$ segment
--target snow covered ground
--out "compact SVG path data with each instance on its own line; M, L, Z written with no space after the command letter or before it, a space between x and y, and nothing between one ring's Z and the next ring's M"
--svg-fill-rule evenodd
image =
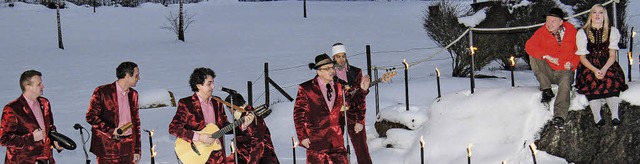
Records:
M307 2L308 18L302 18L302 1L244 3L227 0L212 1L185 5L186 11L195 14L194 21L186 35L186 42L177 41L173 33L160 28L166 24L165 16L179 8L175 5L144 4L137 8L99 7L94 14L91 8L69 5L68 9L61 10L65 51L57 48L55 11L39 5L16 3L16 7L10 8L0 5L0 71L0 102L6 104L21 95L18 82L19 74L30 68L42 71L45 87L44 96L51 100L55 123L59 131L75 140L80 147L73 151L66 151L53 155L59 163L81 163L84 159L79 133L71 127L77 122L89 129L84 117L92 91L97 86L115 81L115 68L121 61L134 61L140 66L141 78L136 88L141 94L140 102L166 101L166 90L172 91L179 98L192 95L188 85L188 76L195 67L210 67L217 73L216 85L235 89L246 94L247 81L254 81L254 104L263 104L263 69L265 61L269 63L269 76L294 97L296 93L296 85L313 77L314 73L305 67L317 54L330 53L330 46L336 42L345 43L351 64L362 67L366 66L365 45L371 45L373 53L373 66L399 65L404 58L411 62L426 58L437 51L435 43L428 38L422 27L423 12L430 2ZM375 163L419 163L419 138L424 135L426 163L464 163L467 159L466 147L472 143L473 163L498 163L505 160L509 163L532 163L528 145L534 141L541 126L553 116L541 103L536 81L531 71L515 71L516 87L511 89L508 71L494 70L498 66L489 66L480 72L506 78L476 79L477 88L474 94L470 94L468 78L451 77L450 61L447 54L439 54L430 61L410 68L410 111L405 111L403 71L391 83L380 85L381 118L405 122L413 131L395 129L388 131L388 138L379 138L373 127L376 117L373 93L368 96L367 128L370 152ZM270 128L278 157L282 163L292 163L291 137L295 135L292 114L293 104L272 88L271 101L281 101L272 106L274 111L266 120ZM174 106L141 110L142 129L155 129L154 141L157 146L156 163L177 163L173 150L174 137L167 132L168 125L175 111ZM629 90L620 95L622 99L640 106L638 82L632 82ZM640 12L631 9L640 7L640 3L629 3L630 26L638 26ZM541 163L567 163L563 159L540 152L537 159ZM587 105L585 96L576 95L572 102L571 110L581 110ZM442 98L437 99L435 67L442 72ZM149 148L147 135L143 134L143 163L149 163ZM297 148L297 162L305 161L304 149ZM638 67L635 63L633 73L634 80L638 81ZM626 72L627 59L622 56L620 63ZM5 147L1 147L0 158L4 158ZM222 92L213 92L219 96L227 96ZM91 153L89 159L95 162L95 158ZM621 50L620 54L626 54L627 50Z

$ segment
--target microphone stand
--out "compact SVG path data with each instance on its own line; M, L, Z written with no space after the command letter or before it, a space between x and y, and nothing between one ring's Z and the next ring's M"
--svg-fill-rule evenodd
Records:
M349 163L350 159L350 152L349 129L348 125L347 112L348 108L346 102L346 98L347 88L344 86L349 84L343 84L342 86L343 92L342 96L343 100L342 108L344 113L345 127L345 131L346 145L347 159L347 163ZM338 83L340 83L339 81Z
M229 96L231 97L231 113L233 122L235 123L236 120L235 119L234 113L235 109L232 107L234 107L233 100L233 96ZM232 143L234 148L235 147L237 149L237 144L236 146L237 138L236 129L235 127L231 129L233 129L234 141ZM236 151L234 155L233 153L234 157L234 163L237 164L238 164L238 159L237 150ZM242 116L241 118L238 119L242 119ZM243 125L238 125L241 126Z
M87 130L82 127L80 127L79 132L80 130L81 140L82 138L83 149L85 157L86 164L90 164L91 162L88 157L88 155L85 144L86 144L86 141L84 140L83 131L81 130L85 129L83 130ZM90 138L89 136L88 138Z

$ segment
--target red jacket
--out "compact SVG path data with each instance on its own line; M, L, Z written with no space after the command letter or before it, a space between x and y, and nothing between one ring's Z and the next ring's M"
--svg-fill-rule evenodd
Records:
M340 110L343 104L343 85L338 82L334 83L334 89L336 92L336 98L333 106L331 112L324 99L317 80L318 76L299 85L293 113L296 131L299 141L309 138L311 143L308 149L318 151L341 147L344 147L344 142L342 128L345 125L339 120L344 120L342 112ZM358 90L355 94L359 94L363 90ZM352 97L346 97L348 102Z
M579 61L579 57L574 53L577 51L576 40L576 35L577 31L571 23L565 21L562 25L565 29L563 38L560 45L556 39L546 28L546 24L539 28L533 35L526 43L525 48L526 51L529 55L538 59L542 59L543 56L548 55L555 58L558 58L559 65L556 65L546 60L550 67L554 70L565 70L564 63L569 62L573 65L572 71L576 69L578 65Z
M366 108L366 95L368 94L368 90L363 92L361 89L361 92L357 92L358 94L353 95L352 99L348 103L349 109L347 113L348 121L351 127L355 123L359 123L363 125L365 124ZM360 84L362 81L362 70L354 66L348 65L347 75L348 83L353 88L349 91L356 90L360 90ZM354 129L349 129L352 130Z
M40 127L33 113L26 100L23 96L21 96L5 106L2 113L0 132L0 145L7 147L6 153L5 164L13 164L34 163L38 159L48 159L50 163L55 163L52 155L52 151L51 147L52 143L48 136L48 132L52 131L56 131L49 101L43 97L38 97L36 101L39 101L44 120L45 127ZM43 129L45 133L44 140L36 142L34 140L31 132L39 128Z
M141 154L140 123L138 104L138 92L132 88L129 89L128 95L131 112L131 119L133 124L132 133L129 137L118 140L113 140L113 133L119 124L119 113L117 91L115 81L114 83L103 85L96 88L93 93L86 115L86 120L92 127L92 134L90 151L99 157L118 156L123 156L137 154Z
M192 142L192 139L195 132L193 131L199 131L206 127L206 124L198 96L195 93L191 96L180 99L176 113L173 118L169 126L169 133L188 142ZM230 124L225 114L223 104L214 100L212 100L215 116L215 123L220 129ZM224 149L219 151L215 151L211 153L207 162L208 164L219 163L224 163L226 154ZM220 139L221 145L225 146L224 141L224 135ZM236 127L236 133L242 133L238 127Z
M254 123L251 123L244 132L240 133L236 136L237 142L236 144L237 148L236 150L238 154L239 163L256 164L260 163L279 164L279 161L275 153L271 137L270 131L265 122L263 118L256 116ZM232 154L226 158L232 163L235 160L233 154ZM250 106L246 106L245 109L247 111L254 111L255 109Z

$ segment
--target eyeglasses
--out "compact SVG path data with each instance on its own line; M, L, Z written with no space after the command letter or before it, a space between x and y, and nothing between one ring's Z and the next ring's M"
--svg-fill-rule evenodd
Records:
M325 68L318 68L317 70L325 71L334 70L335 70L335 67L327 67Z

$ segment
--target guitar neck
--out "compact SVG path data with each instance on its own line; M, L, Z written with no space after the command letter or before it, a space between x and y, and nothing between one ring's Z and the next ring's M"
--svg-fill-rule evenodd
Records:
M221 137L228 132L239 125L241 125L244 121L244 119L239 119L233 122L233 123L222 128L218 131L212 134L212 138L216 139Z
M377 79L371 82L369 86L369 88L373 87L374 86L381 82L382 82L382 78L378 78L380 79Z

